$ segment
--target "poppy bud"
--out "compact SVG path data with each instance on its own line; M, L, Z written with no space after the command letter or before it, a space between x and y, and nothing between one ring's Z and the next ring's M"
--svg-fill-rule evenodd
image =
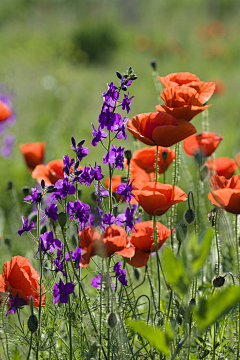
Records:
M108 326L112 328L112 329L117 326L118 322L118 318L117 314L113 313L109 313L107 316L107 322Z
M120 88L124 91L127 91L127 87L124 85Z
M224 285L225 281L225 277L224 277L220 275L216 275L212 280L212 285L215 287L222 287Z
M176 237L179 243L182 243L186 237L187 233L187 225L183 224L178 224L176 230Z
M189 307L191 311L192 309L192 308L196 306L196 302L195 298L192 298L189 303Z
M23 194L25 197L29 195L30 193L29 187L28 186L24 186L22 189Z
M11 237L7 236L4 238L4 241L5 245L9 247L10 249L11 245Z
M194 222L196 217L195 212L193 209L188 209L184 214L184 218L185 222L189 225L193 223Z
M202 165L202 156L201 152L196 152L194 155L195 159L198 164L198 165Z
M63 228L64 228L67 222L67 217L66 213L61 212L61 213L58 214L58 220L59 224L63 230Z
M209 169L207 165L205 163L200 169L200 179L201 181L205 181L209 176Z
M31 333L35 333L37 331L38 327L38 320L36 316L36 315L33 314L29 317L28 322L28 328Z
M116 71L116 74L119 79L122 80L122 76L120 72Z
M162 158L165 162L166 161L168 156L168 152L164 150L163 152L162 150Z
M140 275L140 273L138 269L136 268L134 268L134 275L137 281L138 279L139 281Z
M43 178L41 181L41 187L44 191L45 187L45 182Z
M157 64L156 60L152 60L150 63L150 64L155 72L157 69Z
M77 245L77 241L75 235L72 235L71 239L72 245L73 243L74 248L76 248L78 244Z
M74 137L72 135L71 140L72 144L75 149L76 147L76 142Z
M97 201L97 196L94 191L93 193L92 191L91 195L91 199L95 202Z
M13 182L11 181L9 181L7 186L7 190L12 190L13 186Z
M128 166L130 163L130 161L132 157L132 151L130 150L125 150L124 153L125 157L128 161Z

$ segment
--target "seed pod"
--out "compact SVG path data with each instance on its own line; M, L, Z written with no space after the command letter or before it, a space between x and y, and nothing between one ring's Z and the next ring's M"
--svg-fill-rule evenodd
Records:
M29 195L30 193L29 187L28 186L24 186L22 189L23 194L25 197Z
M168 152L166 151L162 151L162 158L165 162L166 161L168 156Z
M113 313L109 313L107 316L107 323L109 327L113 329L114 328L117 326L118 322L118 318L117 314Z
M224 277L220 275L216 275L212 280L212 285L215 287L222 287L224 285L225 281L225 277Z
M157 64L156 60L152 60L150 63L150 64L155 72L157 69Z
M61 213L58 214L58 220L59 224L63 230L63 228L64 228L67 222L67 217L66 213L61 212Z
M182 243L186 237L187 233L187 225L183 224L178 224L176 230L176 237L179 243Z
M35 333L37 331L38 327L38 321L37 317L33 314L29 317L28 322L28 328L31 333Z
M129 166L131 158L132 158L132 151L130 150L125 150L124 153L125 157L127 160L127 162L128 166Z
M185 222L189 225L193 223L194 222L196 217L195 212L193 209L188 209L184 214L184 218Z

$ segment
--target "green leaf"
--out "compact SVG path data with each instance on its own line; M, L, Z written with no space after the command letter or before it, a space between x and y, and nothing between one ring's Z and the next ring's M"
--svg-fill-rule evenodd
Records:
M231 310L231 308L235 306L240 300L240 288L235 286L231 286L219 293L210 297L208 300L204 299L201 299L198 308L194 310L196 320L198 324L199 329L202 330L214 323L221 316L227 312Z
M192 264L193 270L195 273L195 275L198 271L198 270L203 264L206 258L210 251L212 241L213 233L212 229L208 229L205 234L204 239L200 246L200 250L199 255L193 262Z
M182 295L186 293L187 293L190 282L189 278L186 276L184 267L182 259L178 258L175 257L171 249L170 248L166 248L164 252L164 269L166 273L167 279L170 284L177 288Z
M127 321L128 325L141 335L149 342L160 352L167 356L170 354L169 349L167 345L166 337L165 335L159 327L158 328L154 328L153 326L148 325L143 321L130 321L131 320Z

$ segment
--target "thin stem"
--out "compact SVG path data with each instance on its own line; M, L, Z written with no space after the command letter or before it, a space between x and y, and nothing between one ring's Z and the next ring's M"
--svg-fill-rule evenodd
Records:
M27 360L31 359L30 358L31 351L32 345L32 335L33 335L31 331L31 334L30 341L28 355L27 356Z
M155 182L159 181L158 180L158 146L157 144L156 151L156 159L155 174Z
M154 240L157 263L158 279L158 308L160 311L160 306L161 288L160 274L159 267L159 262L160 264L158 251L157 234L157 226L156 215L154 215L153 220L153 228Z
M217 228L217 213L216 211L215 224L215 238L216 242L217 254L218 259L217 260L217 275L219 275L220 267L220 253L218 241Z
M188 351L188 355L187 359L189 360L190 354L191 337L192 323L192 314L191 312L189 323L189 336Z
M69 359L72 360L72 332L71 317L71 310L70 295L68 299L69 311L69 334L70 350Z
M40 283L39 306L39 323L38 336L37 343L36 360L38 360L39 352L39 346L41 339L41 315L42 289L42 277L43 273L42 258L41 246L40 231L40 218L41 204L39 203L37 207L37 212L38 210L37 217L37 237L39 245L40 266Z
M171 289L169 301L167 315L167 319L166 321L167 323L169 318L171 305L172 300L173 290Z
M7 360L10 360L8 345L8 339L5 327L4 316L4 311L7 301L9 297L8 295L5 300L4 304L2 308L2 327L5 335L6 343L6 353L3 345L4 352L7 357Z
M239 273L240 275L239 257L239 253L238 238L238 217L237 219L238 214L236 214L235 227L235 235L236 245L237 263L237 270L239 281L239 287L240 285L240 278ZM238 321L238 336L237 353L237 360L239 359L239 355L240 339L240 305L239 303L239 308L238 315L236 319L236 325Z

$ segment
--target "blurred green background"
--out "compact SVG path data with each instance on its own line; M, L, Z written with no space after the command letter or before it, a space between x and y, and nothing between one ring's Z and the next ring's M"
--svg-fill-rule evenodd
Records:
M172 72L192 72L205 81L218 79L224 82L224 93L214 95L209 102L213 104L209 110L210 130L225 136L215 155L233 157L240 151L240 133L238 129L240 110L239 70L240 66L240 1L234 0L140 0L0 0L0 83L6 83L8 90L15 92L14 105L17 115L17 122L11 130L16 136L16 145L11 160L1 158L0 201L1 214L0 229L0 236L10 234L14 239L14 253L22 254L21 242L15 233L21 226L20 215L31 211L28 204L20 211L15 201L19 200L21 205L23 197L20 189L25 185L36 185L27 170L18 146L20 143L46 141L45 162L60 158L65 154L71 154L70 139L73 134L77 140L86 139L86 144L91 150L86 162L92 163L97 159L101 165L103 152L100 146L94 148L90 145L92 128L91 123L97 124L102 102L101 95L106 89L106 83L113 81L117 83L116 70L123 72L131 65L138 77L129 89L131 96L136 95L132 103L130 117L143 112L155 111L155 107L160 101L154 85L150 63L154 58L157 62L159 75L164 76ZM6 189L9 180L13 181L16 192L15 200ZM198 133L202 131L200 114L191 121L197 129ZM117 144L133 149L131 134L124 145L122 141ZM88 202L89 190L83 190L83 200ZM171 169L167 180L171 182ZM187 159L188 164L192 164L192 159ZM190 189L182 187L186 192Z

